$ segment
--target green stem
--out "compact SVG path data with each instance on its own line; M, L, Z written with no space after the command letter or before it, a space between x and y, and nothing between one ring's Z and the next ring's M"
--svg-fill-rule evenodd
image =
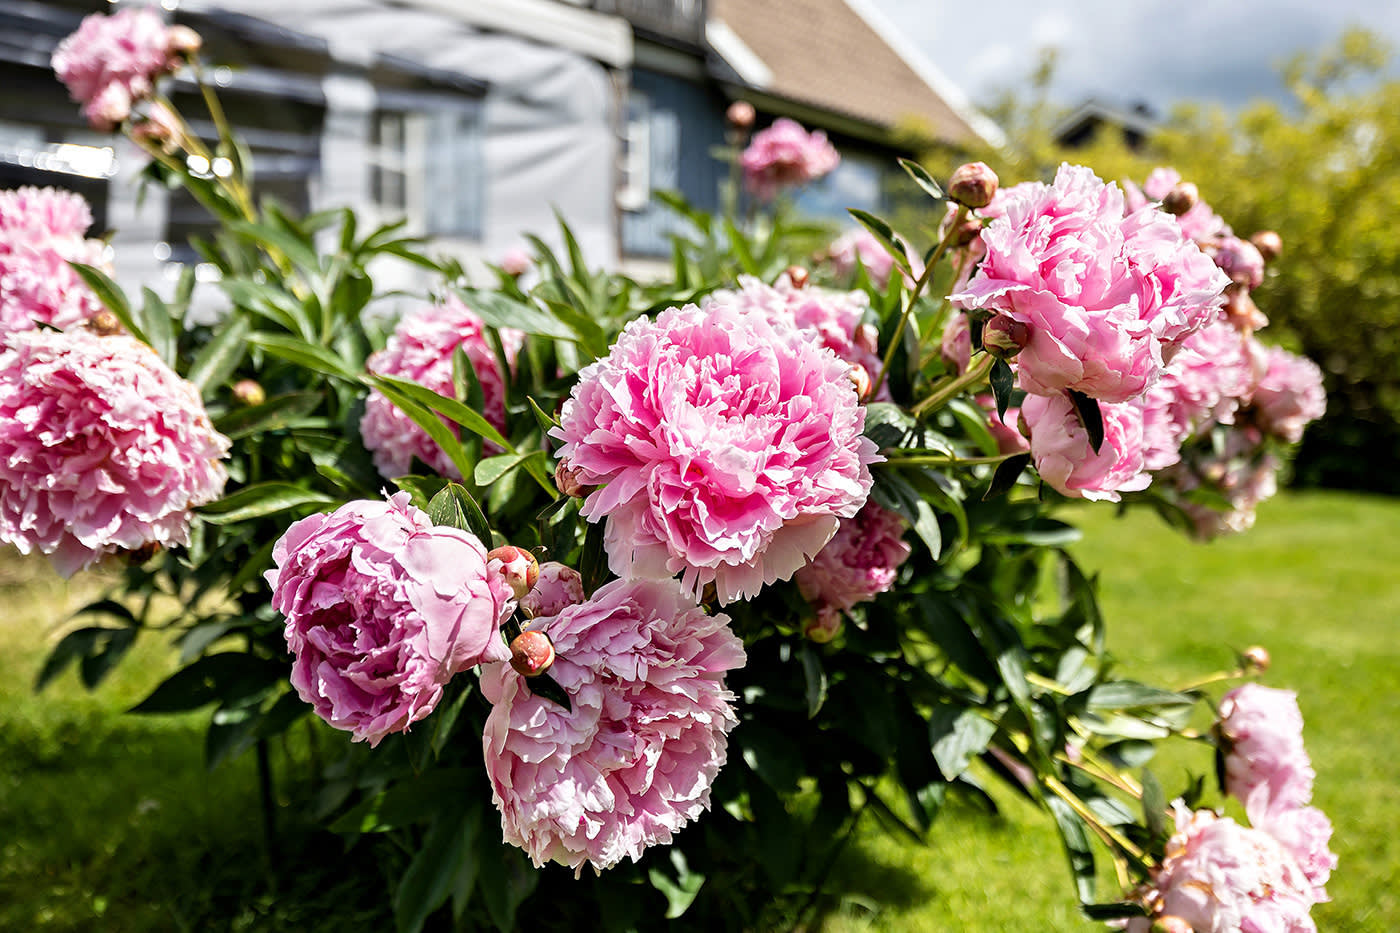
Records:
M1083 801L1068 787L1053 775L1042 776L1043 785L1068 805L1106 844L1116 848L1135 862L1138 868L1144 872L1150 871L1150 865L1147 854L1139 847L1093 813Z
M886 462L888 466L894 467L909 466L965 466L995 464L1020 455L1020 451L1012 453L993 456L963 457L932 455L918 455L905 457L893 456L889 457Z
M986 378L996 360L989 354L985 354L975 365L969 365L967 371L947 381L926 398L914 406L911 413L917 418L927 411L941 406L968 386L976 384Z
M959 205L956 216L946 235L941 239L911 291L905 298L899 321L882 360L881 367L871 386L878 387L884 384L884 380L916 303L918 297L930 280L934 270L950 244L967 211L966 207Z

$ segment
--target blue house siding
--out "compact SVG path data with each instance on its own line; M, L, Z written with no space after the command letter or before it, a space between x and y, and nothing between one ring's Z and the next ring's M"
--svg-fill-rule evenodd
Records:
M648 155L645 181L649 192L676 190L697 207L712 211L719 209L719 186L727 170L710 152L725 142L724 100L718 93L679 78L639 69L632 70L628 117L633 128L645 125ZM644 204L623 205L620 225L622 250L627 256L669 256L671 249L670 233L683 231L686 222L648 196Z

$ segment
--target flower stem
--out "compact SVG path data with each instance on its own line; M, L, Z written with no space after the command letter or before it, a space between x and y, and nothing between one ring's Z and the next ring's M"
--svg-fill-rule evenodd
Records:
M984 353L981 359L974 365L970 365L967 371L945 382L926 398L914 406L911 413L917 418L927 411L939 407L967 387L978 383L987 377L995 360L991 355Z
M960 457L955 456L921 455L902 457L896 455L887 457L887 464L892 467L909 466L964 466L994 464L1002 462L1013 457L1021 455L1019 452L992 456Z
M1053 775L1042 776L1043 785L1063 801L1107 844L1118 849L1126 856L1136 863L1136 866L1145 872L1151 869L1147 854L1139 847L1093 813L1083 801L1068 787Z
M967 208L960 205L953 222L945 236L941 239L911 291L904 300L900 318L883 358L880 369L871 385L878 387L884 384L884 380L900 342L918 297L928 283L939 261L954 238L957 229L966 215Z

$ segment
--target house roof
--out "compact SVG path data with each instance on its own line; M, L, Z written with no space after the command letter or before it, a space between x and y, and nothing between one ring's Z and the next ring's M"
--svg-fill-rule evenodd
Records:
M1096 99L1090 98L1081 103L1076 109L1057 122L1052 131L1053 138L1061 139L1071 136L1090 123L1106 123L1146 135L1157 129L1159 123L1149 108L1142 104L1126 107L1122 107Z
M849 118L886 132L912 117L919 121L940 141L957 144L983 140L997 145L1002 135L994 123L971 107L964 94L898 33L869 0L710 0L707 39L715 52L733 72L741 88Z

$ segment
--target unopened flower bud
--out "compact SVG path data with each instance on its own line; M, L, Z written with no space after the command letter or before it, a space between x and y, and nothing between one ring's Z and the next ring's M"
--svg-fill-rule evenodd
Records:
M1271 664L1271 658L1269 652L1262 646L1255 645L1248 648L1241 654L1241 660L1244 667L1247 671L1255 673L1262 673L1267 671Z
M1227 320L1242 333L1248 334L1268 324L1268 319L1259 309L1253 300L1247 287L1233 282L1225 290L1226 299L1224 310Z
M511 667L523 677L530 678L543 674L554 664L555 652L551 640L544 632L532 630L523 632L510 641Z
M1256 232L1249 240L1259 251L1266 262L1271 262L1279 258L1283 249L1283 243L1280 235L1276 231L1267 230Z
M998 177L992 169L982 162L961 164L953 173L948 183L948 195L952 200L969 208L979 208L987 206L991 201L998 188Z
M1193 933L1193 928L1190 923L1180 917L1168 915L1156 919L1152 925L1150 933Z
M863 400L868 396L871 389L871 377L865 367L859 364L853 364L848 371L848 376L855 388L859 399Z
M794 288L800 289L807 286L809 279L809 271L804 267L796 265L791 265L786 269L785 273Z
M517 278L525 273L530 268L531 256L523 249L517 247L507 250L502 256L500 262L501 269L507 274Z
M560 492L566 496L580 498L588 494L589 487L580 480L578 472L567 459L561 459L555 468L555 477L556 485Z
M726 120L732 126L738 129L746 130L752 127L756 118L756 112L754 107L751 103L741 100L736 100L730 104L726 111Z
M804 635L810 640L819 644L830 643L840 632L844 623L843 615L840 611L829 605L823 605L817 609L815 616L809 620L804 628Z
M184 25L173 25L167 29L167 54L189 56L198 52L202 46L202 37L193 29Z
M252 379L241 379L232 386L232 394L235 401L242 406L251 407L263 404L266 400L266 394L260 383Z
M989 319L983 327L982 336L983 347L989 354L1000 359L1012 359L1025 347L1029 340L1029 328L1024 324L1004 315L996 315Z
M1162 201L1162 209L1168 213L1179 216L1189 212L1199 201L1199 192L1197 186L1190 182L1179 182L1164 197Z
M500 561L499 570L517 600L523 597L535 586L539 576L539 562L532 553L522 548L510 545L506 545L490 550L487 555L488 561Z
M124 329L116 316L110 310L102 309L90 318L87 325L90 330L100 336L111 336L123 333Z
M854 342L857 347L871 354L877 354L879 333L875 325L868 323L862 323L855 329Z

